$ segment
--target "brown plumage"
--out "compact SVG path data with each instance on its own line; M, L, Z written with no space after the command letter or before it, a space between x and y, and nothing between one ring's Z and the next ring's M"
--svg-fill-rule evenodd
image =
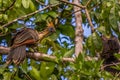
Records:
M113 36L111 38L107 38L104 36L102 36L103 50L101 56L102 59L106 59L104 60L108 62L104 62L107 63L111 63L113 61L114 62L116 60L118 59L114 57L115 52L116 53L119 53L119 47L120 49L119 43L117 37ZM107 61L110 57L110 60L112 61ZM114 58L113 60L111 59Z
M111 38L107 38L104 36L101 37L103 45L103 50L101 54L101 58L104 59L104 63L103 64L105 65L114 64L118 62L120 61L114 56L115 53L119 53L119 51L120 47L119 42L117 37L113 36ZM105 70L111 72L112 74L116 74L116 73L120 72L120 71L115 69L111 68L111 66L107 66L106 68L105 66Z
M13 38L11 42L11 49L9 54L8 55L6 63L9 64L12 62L16 64L14 65L18 65L22 62L23 62L26 57L26 46L33 44L34 44L39 41L41 40L46 36L50 34L50 33L55 31L55 29L53 23L52 22L47 25L48 27L46 29L39 33L35 30L30 28L25 28L20 30Z

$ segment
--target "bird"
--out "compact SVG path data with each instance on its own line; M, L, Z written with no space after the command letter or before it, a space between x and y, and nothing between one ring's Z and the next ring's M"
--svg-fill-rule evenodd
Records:
M117 60L117 59L114 55L115 53L119 53L120 46L119 43L118 38L114 36L109 37L111 38L107 38L104 36L102 36L102 40L103 48L101 56L101 58L105 59L105 61L103 62L107 63L111 63Z
M24 28L20 30L20 31L16 33L14 37L12 38L10 47L10 51L8 55L6 60L6 64L8 65L13 62L15 65L18 65L23 62L26 57L26 46L28 46L36 43L42 40L43 38L56 31L55 28L54 24L52 23L54 22L49 22L47 25L47 26L43 31L39 32L37 30L29 28Z
M119 59L114 56L115 52L117 54L119 54L120 47L118 38L116 36L112 36L109 38L107 38L107 37L103 35L101 38L102 39L103 49L101 55L101 59L105 60L103 62L104 67L105 65L104 70L105 70L109 72L114 75L117 73L117 75L120 71L120 70L118 70L114 68L110 67L112 66L110 65L115 66L117 65L115 64L119 62ZM108 66L109 65L111 66Z

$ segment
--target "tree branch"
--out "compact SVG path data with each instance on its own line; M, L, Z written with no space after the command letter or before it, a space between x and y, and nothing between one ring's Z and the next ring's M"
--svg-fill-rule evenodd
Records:
M38 61L42 61L53 62L57 63L57 57L55 56L50 55L43 53L33 52L35 53L29 52L25 53L27 54L27 58L30 58ZM10 52L10 48L8 47L6 47L0 46L0 55L6 55ZM75 62L75 59L73 58L62 58L61 61L64 62ZM96 61L99 59L96 57L94 57L92 58L88 56L84 59L87 61L97 60Z
M15 22L22 19L26 18L35 14L42 11L51 7L54 7L60 4L56 4L54 5L49 5L40 10L36 10L36 11L28 14L20 17L11 21L12 22L5 23L7 24L2 25L2 27L6 27Z
M64 0L59 0L62 2L64 2L75 6L80 8L82 9L78 9L73 12L77 12L78 10L85 9L86 15L87 18L91 28L91 32L93 33L95 31L94 26L92 23L89 13L87 9L87 7L91 1L91 0L88 1L85 6L81 5L80 2L76 3L75 0L74 1L74 3L69 2ZM81 24L82 24L82 23L81 22Z
M73 5L79 7L83 9L85 8L85 6L78 4L72 3L65 0L59 0L62 2Z
M43 61L52 62L56 62L57 64L57 57L56 56L48 55L44 53L40 53L36 52L34 53L27 53L27 57L38 61ZM64 62L75 62L74 58L62 58L61 61Z
M57 62L56 59L57 61L57 57L56 56L48 55L44 53L40 53L36 52L35 53L27 52L26 55L27 53L27 58L29 58L39 61L44 61L51 62L49 61L53 62ZM4 47L0 46L0 54L2 55L6 55L10 52L10 48L8 47ZM62 58L61 61L64 62L75 62L74 58Z
M92 23L89 13L86 7L85 10L86 16L87 18L91 28L91 32L93 33L95 31L94 26Z
M120 62L116 62L118 63L113 63L101 66L101 70L103 70L107 67L119 65L120 63Z

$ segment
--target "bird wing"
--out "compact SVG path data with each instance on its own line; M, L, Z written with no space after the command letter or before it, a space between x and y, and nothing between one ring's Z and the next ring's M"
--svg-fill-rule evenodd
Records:
M32 44L33 42L33 44L39 40L38 34L37 31L29 28L27 28L23 30L19 32L18 32L12 40L14 40L12 42L12 46L15 46L13 47L22 45L27 44Z

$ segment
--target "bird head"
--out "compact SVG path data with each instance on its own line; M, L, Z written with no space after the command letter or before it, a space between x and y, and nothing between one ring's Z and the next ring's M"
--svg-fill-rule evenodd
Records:
M48 24L47 22L48 31L53 32L57 31L56 30L54 25L53 22L49 22Z

